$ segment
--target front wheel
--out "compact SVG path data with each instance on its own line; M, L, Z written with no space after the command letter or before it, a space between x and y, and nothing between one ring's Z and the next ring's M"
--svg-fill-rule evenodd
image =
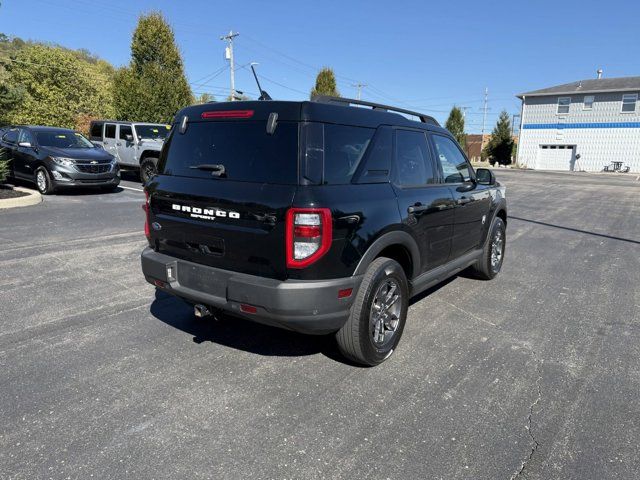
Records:
M35 181L38 191L43 195L47 195L53 193L55 188L51 179L51 176L48 171L45 167L40 167L36 169L35 176Z
M409 295L408 283L402 267L392 259L381 257L373 261L367 270L359 289L348 320L336 334L336 339L340 350L344 356L362 365L372 366L380 364L392 354L398 343L403 331L407 315Z
M489 280L495 278L500 271L503 262L506 242L506 230L504 221L499 217L495 217L489 233L489 237L485 245L482 256L474 268L476 275L482 279Z
M157 166L158 158L148 157L143 159L140 165L140 175L142 183L147 183L150 178L154 176L157 172Z

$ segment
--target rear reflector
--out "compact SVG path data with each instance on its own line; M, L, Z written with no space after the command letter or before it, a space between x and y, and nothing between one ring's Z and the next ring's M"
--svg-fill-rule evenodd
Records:
M338 294L338 298L346 298L351 296L352 294L353 289L352 288L349 288L345 289L339 290Z
M223 110L221 111L212 111L204 112L200 115L202 119L218 119L231 118L242 119L251 118L255 112L252 110L229 110L225 111Z
M155 287L156 286L160 288L164 288L168 285L166 283L160 280L154 280Z
M246 304L241 304L240 306L240 310L244 313L252 314L256 314L257 312L257 308L254 306Z

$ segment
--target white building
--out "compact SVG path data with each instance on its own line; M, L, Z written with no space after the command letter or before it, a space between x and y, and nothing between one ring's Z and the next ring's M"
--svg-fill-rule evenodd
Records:
M601 171L613 162L623 162L623 168L629 166L632 172L640 172L640 113L638 98L640 90L640 77L602 78L599 70L597 79L584 80L525 93L516 96L522 100L521 126L517 160L521 165L536 169L588 171Z

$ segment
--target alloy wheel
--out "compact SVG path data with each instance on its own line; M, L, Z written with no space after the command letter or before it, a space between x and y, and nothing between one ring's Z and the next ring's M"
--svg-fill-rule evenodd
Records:
M401 290L395 279L388 278L378 287L373 300L370 313L370 318L371 334L374 345L379 348L391 342L398 328L400 321L400 316L402 305Z

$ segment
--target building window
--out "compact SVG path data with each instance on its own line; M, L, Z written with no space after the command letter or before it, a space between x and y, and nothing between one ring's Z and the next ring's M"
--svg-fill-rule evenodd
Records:
M592 110L593 108L594 100L594 96L585 96L584 99L583 109L586 110Z
M622 97L622 113L634 113L636 109L636 103L638 99L638 94L624 94Z
M568 114L569 112L570 105L571 101L571 97L559 97L558 100L557 110L557 114Z

